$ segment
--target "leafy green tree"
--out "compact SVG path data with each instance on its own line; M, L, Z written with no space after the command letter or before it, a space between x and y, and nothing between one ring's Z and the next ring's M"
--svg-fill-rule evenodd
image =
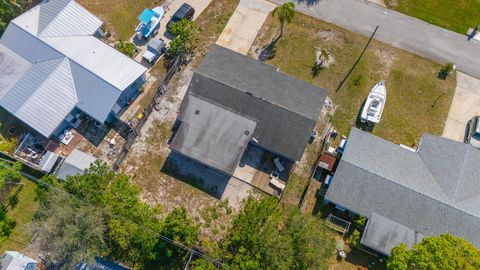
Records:
M295 13L295 4L292 2L287 2L282 5L274 9L273 14L273 15L277 17L280 23L280 33L278 39L280 39L283 35L285 23L289 23L293 20Z
M294 265L291 269L328 269L327 261L334 252L334 242L323 220L322 220L317 217L301 213L297 207L288 208L284 210L284 218L283 223L286 227L285 232L293 241L294 253L293 257Z
M79 201L66 193L58 192L50 192L47 196L43 197L37 211L35 224L39 234L36 243L46 258L47 266L52 268L69 269L74 269L75 265L81 262L93 262L95 257L103 255L106 251L106 247L104 239L105 223L104 216L102 212L96 208L91 207Z
M35 199L40 202L43 202L47 200L49 195L50 195L50 189L53 187L60 187L61 185L57 178L52 175L47 174L39 180L41 181L36 185L35 190L36 197Z
M5 183L18 183L22 177L20 172L22 164L18 163L11 164L3 161L0 161L0 189L4 188Z
M7 212L5 208L4 206L0 207L0 243L3 243L10 235L12 231L16 224L14 220L7 216Z
M326 263L333 251L333 241L329 236L323 223L317 218L302 214L298 209L289 207L281 209L277 205L277 200L272 197L266 197L259 200L250 197L245 202L243 210L235 216L230 232L225 242L227 264L234 269L317 269L326 268Z
M469 270L480 269L480 251L474 246L467 241L449 234L445 234L438 236L425 238L418 244L409 250L403 243L392 249L391 254L387 262L387 269L392 270L459 270L457 269Z
M5 29L10 20L14 18L21 10L22 6L20 1L14 0L0 0L0 33Z
M182 58L182 62L189 59L192 56L197 43L199 34L199 30L197 26L192 21L183 19L183 20L176 22L171 25L170 31L174 37L170 44L168 49L166 53L167 64L172 64L172 62L179 54Z
M68 192L86 201L91 204L103 207L107 203L105 195L109 187L109 185L117 176L109 167L106 163L97 161L92 164L90 168L86 170L84 174L67 177L67 181L65 183L65 187Z
M154 259L156 254L154 248L158 240L156 236L160 230L160 222L157 217L160 212L160 208L152 208L145 203L140 201L139 196L139 189L131 184L128 176L119 173L112 182L105 196L105 208L108 209L107 232L107 237L111 255L120 260L133 264L140 264L148 260Z
M83 173L85 174L68 177L64 187L68 192L77 198L81 198L82 201L98 209L102 210L104 228L103 233L107 249L107 254L112 258L131 265L140 266L146 261L153 259L156 255L154 248L158 240L156 236L160 229L160 221L157 217L161 209L151 207L139 199L139 189L130 183L129 177L123 174L117 174L110 169L107 164L98 161ZM37 197L44 200L56 192L51 189L46 188L47 184L37 188ZM44 182L53 183L52 179L46 178Z
M198 241L199 232L199 227L189 218L185 208L176 208L166 216L162 221L160 232L161 235L180 243L188 247L193 247ZM181 269L187 261L190 254L189 252L159 238L155 249L158 257L151 263L155 268L168 269Z

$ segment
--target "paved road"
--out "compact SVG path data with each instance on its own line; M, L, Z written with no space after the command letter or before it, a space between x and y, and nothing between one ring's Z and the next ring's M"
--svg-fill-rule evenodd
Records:
M466 36L461 35L445 29L434 26L419 20L397 12L389 10L377 5L360 0L317 0L316 4L308 5L305 1L297 6L297 10L309 15L335 24L350 30L369 36L373 31L376 25L380 27L374 39L381 41L441 63L451 62L457 64L457 69L476 78L480 78L480 42L473 40L468 42ZM288 0L268 0L280 5Z

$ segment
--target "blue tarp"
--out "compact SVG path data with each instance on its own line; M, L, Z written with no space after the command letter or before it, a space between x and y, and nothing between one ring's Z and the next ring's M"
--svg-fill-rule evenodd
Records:
M144 9L144 11L140 14L139 19L143 24L149 24L152 18L155 14L155 12L150 9Z

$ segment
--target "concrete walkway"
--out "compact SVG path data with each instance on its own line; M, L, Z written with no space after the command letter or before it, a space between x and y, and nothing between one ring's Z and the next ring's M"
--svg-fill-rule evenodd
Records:
M463 142L468 121L475 115L480 114L480 80L472 77L460 72L457 72L457 85L448 116L447 118L442 136L453 140Z
M467 37L445 29L431 25L425 22L362 0L300 0L302 4L297 4L297 10L309 15L335 24L355 32L370 36L376 26L380 26L375 39L422 56L440 63L452 62L456 64L458 70L480 79L480 43L476 40L467 41ZM268 0L277 4L282 4L289 0Z
M276 6L276 5L264 0L240 0L240 2L216 43L222 46L238 52L245 55L247 54L250 48L268 15Z

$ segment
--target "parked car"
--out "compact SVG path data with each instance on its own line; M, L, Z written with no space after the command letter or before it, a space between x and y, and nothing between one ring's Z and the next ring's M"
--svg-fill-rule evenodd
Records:
M165 40L159 39L152 39L148 42L147 46L147 50L144 53L142 57L148 62L152 64L154 64L159 58L166 50L166 45L164 41Z
M195 12L194 8L189 5L185 3L184 3L173 15L167 25L167 30L170 31L171 29L171 24L182 20L184 19L188 20L192 20L193 16Z
M480 116L475 116L470 120L469 125L468 133L466 137L466 143L468 143L477 148L480 148L480 125L479 120L480 122Z

